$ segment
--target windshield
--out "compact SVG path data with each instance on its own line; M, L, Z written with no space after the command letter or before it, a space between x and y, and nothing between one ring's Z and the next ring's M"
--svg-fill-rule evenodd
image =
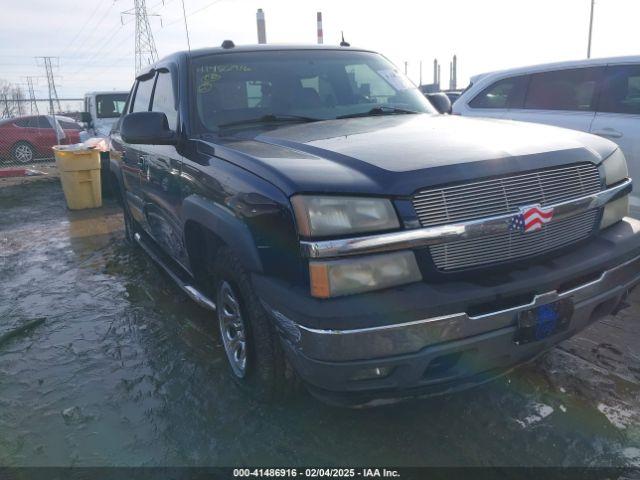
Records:
M213 132L226 125L254 124L261 119L277 120L295 116L322 120L348 116L390 113L435 113L428 101L410 81L382 56L374 53L353 51L292 50L288 51L269 51L211 55L193 59L192 78L195 100L196 118L202 132Z
M129 93L119 93L117 94L105 94L96 96L97 118L118 118L123 111Z

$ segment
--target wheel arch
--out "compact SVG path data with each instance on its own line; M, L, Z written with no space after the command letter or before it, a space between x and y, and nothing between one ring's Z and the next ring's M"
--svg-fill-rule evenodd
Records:
M227 209L212 201L197 195L186 198L182 207L184 241L192 273L196 276L201 273L205 263L215 259L210 257L215 255L220 247L225 246L231 249L238 257L247 271L260 273L264 270L257 247L252 234L248 226Z

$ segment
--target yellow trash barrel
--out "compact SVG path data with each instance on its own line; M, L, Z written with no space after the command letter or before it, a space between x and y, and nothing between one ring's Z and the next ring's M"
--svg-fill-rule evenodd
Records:
M101 164L99 151L94 149L70 149L65 146L54 146L53 149L67 205L69 209L75 210L100 207L102 202L100 168Z

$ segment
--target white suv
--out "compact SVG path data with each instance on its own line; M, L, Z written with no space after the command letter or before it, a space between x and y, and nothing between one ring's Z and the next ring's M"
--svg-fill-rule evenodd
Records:
M617 143L625 153L632 178L640 178L640 56L634 56L566 62L526 67L479 75L471 78L471 84L453 106L453 114L500 118L548 124L589 132L605 137ZM640 192L636 191L631 197L631 204L640 208Z

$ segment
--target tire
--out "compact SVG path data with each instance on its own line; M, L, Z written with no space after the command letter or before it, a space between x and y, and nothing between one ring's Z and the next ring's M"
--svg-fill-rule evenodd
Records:
M215 299L217 307L216 316L222 342L228 362L231 377L240 388L259 401L272 402L290 397L298 388L298 381L292 368L287 362L277 333L265 310L254 292L249 276L234 253L229 248L223 247L217 252L214 270ZM244 367L241 359L244 355ZM234 299L229 299L230 294ZM235 312L229 312L235 308Z
M34 147L28 142L24 141L20 141L13 145L11 151L12 159L17 162L23 164L27 164L33 162L36 158L36 151Z

